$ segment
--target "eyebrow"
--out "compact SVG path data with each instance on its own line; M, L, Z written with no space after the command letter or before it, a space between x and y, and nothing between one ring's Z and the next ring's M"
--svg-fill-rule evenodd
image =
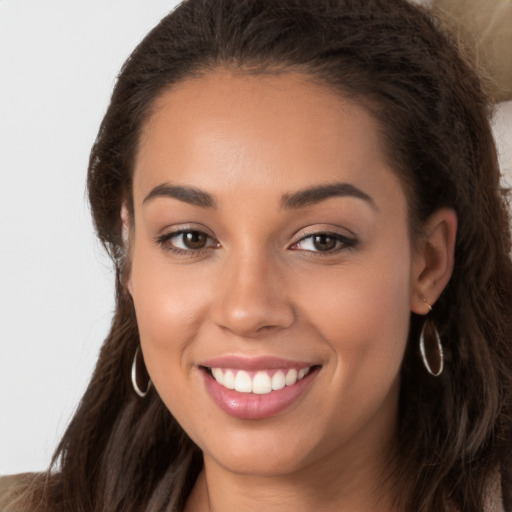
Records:
M164 183L153 188L145 198L144 197L143 204L144 204L158 197L164 197L173 198L198 207L205 208L216 208L216 201L212 195L199 189L193 187L173 185L168 183Z
M367 194L353 185L348 183L329 183L331 184L320 185L300 190L292 194L284 194L281 200L281 207L287 209L297 209L312 205L334 197L354 197L365 201L376 210L378 209L373 199ZM198 207L205 208L217 208L217 203L213 195L199 189L193 187L163 183L153 188L143 200L143 204L159 197L164 197L173 198Z
M296 209L312 205L334 197L352 197L366 201L373 209L378 210L374 200L367 194L353 185L348 183L330 183L300 190L292 194L288 194L284 195L281 202L281 206L286 209Z

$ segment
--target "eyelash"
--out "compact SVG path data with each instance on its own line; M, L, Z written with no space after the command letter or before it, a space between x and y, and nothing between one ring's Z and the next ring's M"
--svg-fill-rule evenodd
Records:
M167 233L160 236L155 239L156 242L163 250L168 251L181 256L185 256L189 257L198 256L211 249L219 247L221 245L205 232L198 229L180 229L178 230ZM207 245L204 247L196 249L183 249L171 244L171 240L180 236L187 234L193 234L204 235L207 239ZM214 243L208 243L214 240Z
M194 229L181 229L179 230L170 232L160 236L155 239L156 244L166 251L182 256L192 257L201 255L208 250L220 247L220 243L203 231ZM342 235L338 233L325 231L316 231L306 234L290 246L290 250L299 250L294 248L306 240L321 236L331 238L336 241L337 247L332 250L322 251L317 251L305 249L303 251L319 257L325 257L339 253L340 251L353 249L358 245L359 240ZM178 237L187 234L204 235L207 239L207 246L195 249L192 248L184 249L172 245L171 240Z
M337 254L342 251L354 249L358 245L359 241L356 237L351 238L335 232L321 231L308 232L290 247L294 247L307 240L316 237L327 237L335 240L337 245L334 249L325 251L316 251L305 249L302 249L307 252L316 257L326 257Z

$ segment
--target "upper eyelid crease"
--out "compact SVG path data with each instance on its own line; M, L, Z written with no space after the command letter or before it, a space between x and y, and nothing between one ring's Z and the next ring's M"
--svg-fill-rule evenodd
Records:
M175 237L192 232L201 233L209 239L210 244L204 247L195 249L183 249L175 246L166 248L166 250L177 253L197 253L214 248L218 248L222 246L215 236L211 235L204 228L200 229L190 226L176 226L176 227L159 235L154 238L155 243L163 248L165 244ZM287 249L294 250L293 247L310 238L322 235L335 238L343 247L330 251L326 251L323 255L333 254L338 252L344 248L348 249L356 247L360 242L356 234L349 230L350 235L340 233L336 230L319 228L303 231ZM307 250L307 252L317 252Z
M318 231L318 232L302 235L297 241L292 244L292 247L298 244L303 241L316 236L322 236L322 235L336 239L339 242L343 244L348 247L353 247L359 244L359 240L355 237L346 236L339 233L326 231Z
M154 238L155 244L167 252L171 252L176 254L192 256L200 254L207 250L218 248L220 245L215 238L200 230L188 229L182 229L165 233ZM205 235L210 240L210 245L195 249L185 249L169 244L172 246L167 248L166 243L168 242L173 238L189 232L199 232Z
M349 241L355 243L358 241L356 236L352 231L349 236L330 230L320 230L322 229L303 233L295 239L292 245L297 243L305 239L321 235L329 236L345 242ZM189 228L185 227L165 232L155 237L155 241L160 242L163 240L167 240L179 235L190 232L198 232L205 235L212 240L216 240L216 238L204 230L205 229Z
M305 237L312 236L320 234L325 234L346 239L354 238L354 239L358 238L355 232L351 230L346 227L327 225L324 227L312 227L304 228L300 230L295 234L294 238L300 239Z
M208 239L216 241L215 237L212 236L206 232L202 230L196 229L179 229L177 230L169 231L155 237L155 240L158 241L171 239L174 237L188 233L200 233L205 235Z

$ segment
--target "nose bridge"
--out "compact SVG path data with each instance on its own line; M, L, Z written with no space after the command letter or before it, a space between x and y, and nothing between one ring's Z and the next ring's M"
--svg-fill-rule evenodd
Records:
M286 291L280 278L279 264L275 257L265 251L248 249L234 252L223 261L222 270L219 276L219 291L214 309L214 320L220 326L229 330L238 335L246 337L252 337L270 329L286 328L294 321L294 312L292 306L286 296Z

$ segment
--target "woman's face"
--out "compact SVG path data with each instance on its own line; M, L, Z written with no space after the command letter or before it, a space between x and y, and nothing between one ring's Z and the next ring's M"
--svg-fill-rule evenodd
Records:
M134 229L132 233L130 291L133 296L146 367L160 397L188 434L204 452L205 463L243 474L274 475L290 473L314 464L357 460L382 457L393 435L396 418L400 368L408 333L414 260L409 237L406 200L403 189L383 156L374 119L362 108L295 73L270 76L243 76L221 70L182 82L161 96L142 136L134 175Z

